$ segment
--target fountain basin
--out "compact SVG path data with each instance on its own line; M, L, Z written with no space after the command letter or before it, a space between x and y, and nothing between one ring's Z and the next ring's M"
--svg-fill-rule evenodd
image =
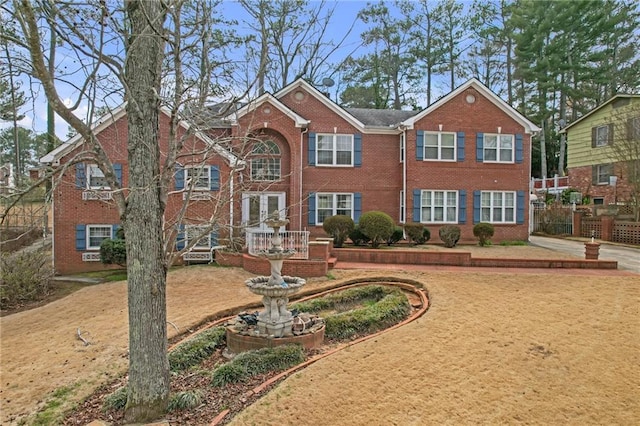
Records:
M246 280L245 283L251 292L260 295L275 298L287 297L297 292L306 284L306 280L298 277L283 276L282 278L284 285L273 283L272 277L262 276L257 277Z
M248 334L232 327L228 327L226 332L227 350L230 355L240 353L245 351L261 349L266 347L270 348L282 345L291 344L299 344L308 349L317 349L323 346L325 331L325 325L323 324L316 329L311 329L302 334L282 337L275 337L256 334L256 335Z

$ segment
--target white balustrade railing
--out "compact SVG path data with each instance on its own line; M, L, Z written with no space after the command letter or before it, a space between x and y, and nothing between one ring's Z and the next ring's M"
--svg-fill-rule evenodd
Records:
M280 236L282 240L282 246L283 250L295 250L295 254L289 259L308 259L309 255L308 245L309 239L309 231L280 231ZM248 248L248 253L254 256L261 252L269 250L272 246L273 231L247 231L246 236L246 240Z

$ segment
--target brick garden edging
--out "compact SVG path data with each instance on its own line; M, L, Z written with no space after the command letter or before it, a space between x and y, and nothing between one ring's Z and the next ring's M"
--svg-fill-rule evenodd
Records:
M337 262L360 263L410 265L437 265L471 267L537 268L548 269L593 269L616 270L619 262L611 260L569 259L533 259L473 258L469 252L454 252L415 250L389 250L358 248L332 248L326 259L319 258L306 260L286 260L283 265L283 273L287 275L306 277L316 277L325 276L328 272L330 263L329 256L337 258ZM244 253L217 252L215 260L219 265L240 267L249 272L262 275L270 275L270 263L265 259L254 257Z
M617 269L617 261L605 260L565 259L516 259L494 258L473 258L469 252L431 252L423 250L396 250L356 249L334 248L332 253L337 257L339 262L390 264L435 265L478 267L532 268L556 268L579 269Z

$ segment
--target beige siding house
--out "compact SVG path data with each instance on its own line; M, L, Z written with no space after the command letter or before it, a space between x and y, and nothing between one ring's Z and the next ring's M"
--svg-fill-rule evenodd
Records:
M583 198L588 197L591 203L598 205L625 204L637 204L637 184L640 172L640 95L624 95L620 93L563 129L567 136L567 164L570 187L580 191Z

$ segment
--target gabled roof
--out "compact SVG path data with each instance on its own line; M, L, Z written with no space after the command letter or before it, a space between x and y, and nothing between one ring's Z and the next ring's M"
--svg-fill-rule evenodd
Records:
M227 150L222 147L200 130L193 128L192 124L184 120L180 120L178 125L188 131L192 131L192 134L214 149L217 153L228 161L230 165L235 165L241 162L237 157ZM39 159L40 163L48 164L56 162L82 144L83 138L80 134L76 134L66 142L62 144ZM91 127L94 134L98 134L111 125L126 115L126 103L124 103L102 117ZM166 108L161 108L161 112L170 117L170 110Z
M301 89L308 92L330 110L335 113L362 133L390 133L397 134L399 131L396 126L401 120L386 124L390 119L383 119L384 115L391 116L394 110L351 109L344 109L334 102L328 97L306 81L302 79L299 79L274 94L274 97L279 99L283 97L297 89ZM399 112L404 114L404 111Z
M640 94L617 94L597 107L593 109L584 115L573 122L564 127L561 131L563 133L567 131L568 129L594 114L613 102L618 99L629 98L640 98Z
M289 108L275 97L269 93L266 93L226 117L228 119L235 121L240 117L249 113L255 110L266 103L270 103L295 122L295 127L301 128L305 128L309 125L310 121L304 118Z
M451 100L469 88L472 87L513 119L524 127L526 133L531 133L540 131L541 129L494 93L478 80L474 78L472 78L448 94L438 100L420 112L402 123L412 129L415 123Z

